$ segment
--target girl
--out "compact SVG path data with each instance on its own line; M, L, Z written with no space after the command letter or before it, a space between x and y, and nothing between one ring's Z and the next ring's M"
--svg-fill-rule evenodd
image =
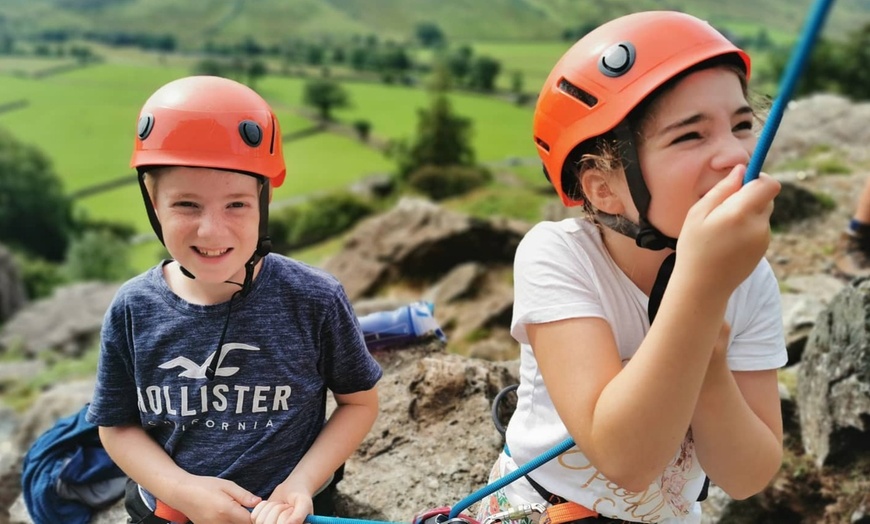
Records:
M782 451L782 428L776 369L786 363L777 281L763 256L769 243L769 218L780 184L764 174L741 189L743 175L756 142L753 112L746 98L750 58L704 21L677 12L647 12L628 15L604 24L577 42L555 65L539 97L534 120L534 138L547 175L565 206L584 205L588 218L539 223L522 240L515 258L515 302L511 333L522 345L517 408L506 431L507 446L492 470L492 482L571 437L577 446L493 494L480 505L478 519L520 504L571 502L570 520L687 523L701 522L699 498L708 478L735 499L759 493L779 469ZM560 521L548 510L549 521Z

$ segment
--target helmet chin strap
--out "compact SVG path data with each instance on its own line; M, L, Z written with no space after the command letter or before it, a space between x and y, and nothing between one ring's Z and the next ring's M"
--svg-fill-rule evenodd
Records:
M226 281L230 283L238 285L242 288L233 294L228 304L224 327L215 352L206 369L206 377L209 381L213 381L223 356L223 347L228 327L234 299L239 295L243 298L249 294L252 288L254 272L257 263L271 251L271 241L268 234L269 179L263 179L263 183L260 189L259 205L260 209L259 234L257 247L253 255L245 264L245 276L242 285L236 282ZM196 278L182 267L182 272L190 278Z
M643 178L632 132L627 122L623 121L614 130L617 140L618 154L623 166L632 199L639 213L639 219L637 225L625 217L598 213L603 225L625 235L635 239L637 246L655 251L667 248L676 249L677 239L669 237L660 231L648 221L647 216L651 198Z

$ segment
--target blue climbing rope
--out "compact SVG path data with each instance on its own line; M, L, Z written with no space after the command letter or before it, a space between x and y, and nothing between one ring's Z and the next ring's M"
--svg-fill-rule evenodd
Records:
M305 518L305 522L309 524L370 524L374 523L387 524L408 524L406 523L401 523L385 521L368 520L325 516L313 515L309 515Z
M812 9L801 37L784 72L781 82L779 92L772 106L745 174L743 182L745 184L757 178L780 123L786 106L791 98L805 66L809 59L813 45L831 7L833 0L817 0Z
M516 470L474 492L454 505L449 514L449 518L454 518L473 503L491 494L501 488L514 481L573 447L576 444L572 438L569 438L558 445L523 465Z

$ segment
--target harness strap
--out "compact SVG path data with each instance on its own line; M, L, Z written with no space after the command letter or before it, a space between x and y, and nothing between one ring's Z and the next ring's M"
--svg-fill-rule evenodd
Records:
M551 505L545 510L540 519L539 524L564 524L587 519L598 519L600 514L579 504L569 501L558 495L552 493L535 481L529 475L525 475L526 479L539 495Z
M188 522L189 520L184 514L161 501L157 499L154 516L164 519L170 522Z
M596 521L600 518L598 513L576 503L570 502L554 505L547 508L539 520L539 524L565 524L588 519L592 519Z

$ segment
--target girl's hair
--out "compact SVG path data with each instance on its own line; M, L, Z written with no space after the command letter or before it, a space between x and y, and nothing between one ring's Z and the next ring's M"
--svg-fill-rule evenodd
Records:
M563 186L571 197L584 202L583 207L587 214L594 218L595 209L583 194L581 182L584 171L594 168L607 173L615 173L621 166L621 159L618 153L620 145L614 131L609 131L603 134L580 143L567 155L562 174ZM733 71L740 81L744 96L749 97L748 83L742 60L735 53L712 58L699 63L674 76L646 96L625 118L634 138L635 147L644 140L641 131L650 118L652 106L661 96L670 91L682 80L693 73L703 70L720 67Z

